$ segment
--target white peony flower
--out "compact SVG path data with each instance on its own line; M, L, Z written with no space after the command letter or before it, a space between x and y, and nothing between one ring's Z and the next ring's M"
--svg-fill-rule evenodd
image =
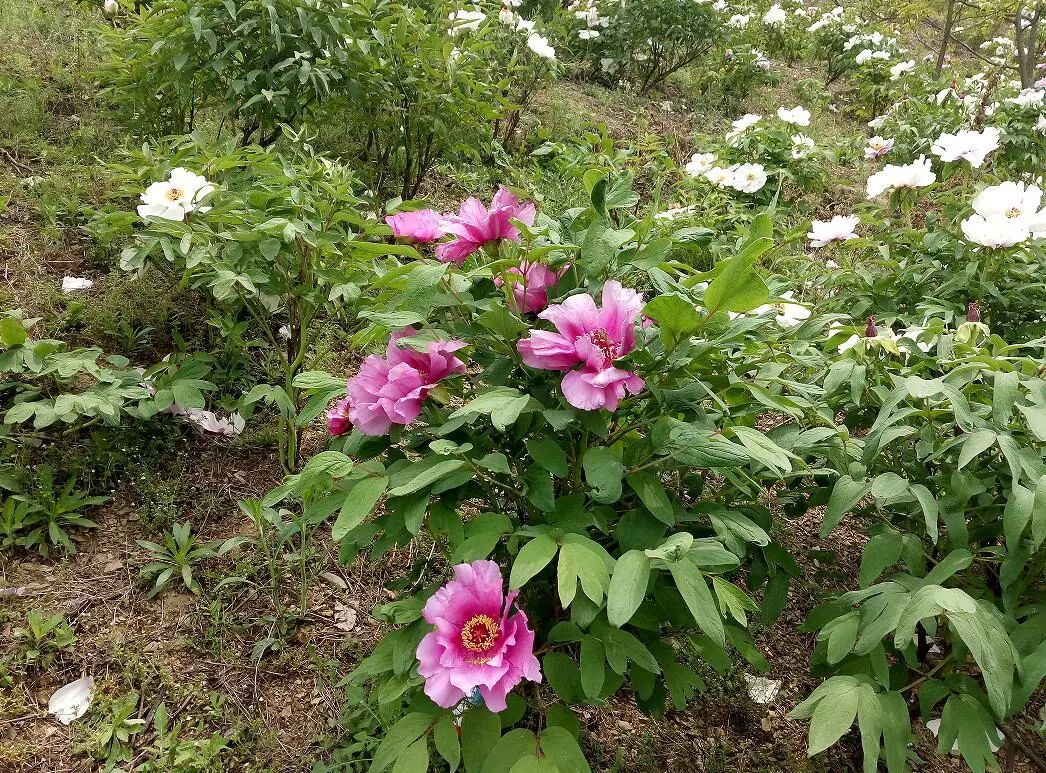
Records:
M137 207L137 212L143 219L156 218L181 221L190 212L197 208L198 201L213 191L215 187L202 176L180 167L173 169L167 181L152 183L141 196L142 204Z
M844 241L859 237L855 230L860 221L857 215L847 216L835 215L830 221L813 220L811 224L811 229L807 236L813 248L819 248L836 241Z
M873 52L869 49L863 49L856 55L855 59L856 63L860 65L865 63L871 60Z
M763 188L767 181L767 174L762 164L753 163L739 165L733 169L729 185L736 190L746 193L754 193Z
M704 174L712 168L716 159L715 153L697 153L692 156L690 161L685 166L685 170L688 175L692 177L696 177Z
M1030 235L1029 225L1026 221L1019 219L1010 219L1004 216L995 215L987 218L979 214L974 214L962 221L960 225L964 236L968 241L994 249L1007 248L1026 241Z
M813 139L803 134L797 134L792 136L792 146L791 155L793 159L798 159L805 158L809 153L813 151L815 147L815 143Z
M726 0L718 0L711 6L715 10L721 12L727 9L728 5Z
M733 172L731 168L713 167L704 173L705 179L718 187L725 187L729 185L733 177Z
M527 45L530 50L539 56L554 61L556 58L554 49L548 42L547 38L533 32L527 39Z
M727 21L727 25L733 28L743 28L748 24L751 18L751 14L735 14Z
M794 298L794 293L790 291L781 295L781 301L763 305L753 309L752 314L757 315L772 311L776 312L775 320L781 328L790 328L796 326L811 316L811 310L805 306L792 302Z
M1013 104L1023 107L1037 106L1041 105L1046 97L1046 90L1030 89L1026 89L1020 92L1018 97L1007 99L1006 103Z
M988 127L981 131L962 130L954 134L944 133L933 143L932 152L946 162L950 162L965 158L973 168L980 168L984 162L986 155L1000 147L1000 130L994 127Z
M865 159L870 160L878 158L890 151L893 147L895 141L891 138L885 138L877 135L870 138L864 150Z
M787 12L778 4L773 4L763 16L763 22L768 25L773 26L777 26L783 23L787 20Z
M915 69L916 63L912 60L898 62L890 68L890 79L893 81L899 80L902 75Z
M732 131L726 134L726 139L729 140L738 137L756 124L762 119L762 115L749 113L732 122Z
M486 20L486 14L478 10L459 10L451 12L448 16L448 20L453 23L449 31L451 35L456 35L464 31L474 31Z
M1042 192L1039 186L1009 181L984 189L972 200L972 206L976 214L988 220L995 218L1004 218L1010 221L1019 221L1025 224L1032 235L1046 232L1046 209L1039 210L1042 198Z
M777 115L783 121L799 126L808 126L810 122L811 113L801 106L797 106L791 109L778 108Z
M119 11L120 6L119 5L118 0L104 0L103 7L103 13L108 18L113 18Z
M897 165L887 164L884 169L870 176L867 182L867 195L869 199L874 198L884 192L902 188L919 188L928 186L936 180L936 175L932 170L930 163L923 155L918 160L906 165Z

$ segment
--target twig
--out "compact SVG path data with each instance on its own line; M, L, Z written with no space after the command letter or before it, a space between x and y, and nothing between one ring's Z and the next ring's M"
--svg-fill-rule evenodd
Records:
M32 172L32 168L20 161L5 148L0 147L0 151L8 160L10 164L14 167L16 171L28 174Z
M1035 766L1041 771L1046 772L1046 761L1022 741L1017 735L1015 729L1005 724L1001 724L1000 729L1005 737L1020 749Z

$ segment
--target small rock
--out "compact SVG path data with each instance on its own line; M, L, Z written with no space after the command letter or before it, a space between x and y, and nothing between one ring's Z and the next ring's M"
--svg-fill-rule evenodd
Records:
M748 693L751 700L758 704L765 705L771 703L780 691L782 682L745 674L744 679L748 689Z

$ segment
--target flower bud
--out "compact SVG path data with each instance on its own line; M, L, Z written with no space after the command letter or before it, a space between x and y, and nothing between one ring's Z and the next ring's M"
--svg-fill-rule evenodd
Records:
M980 323L982 320L980 307L978 302L973 301L968 303L966 319L967 322Z
M875 316L869 316L867 319L867 323L865 331L865 338L873 338L878 337L878 331Z

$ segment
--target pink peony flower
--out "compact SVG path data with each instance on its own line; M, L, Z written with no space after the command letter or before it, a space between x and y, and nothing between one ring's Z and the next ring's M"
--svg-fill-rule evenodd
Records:
M521 203L507 188L501 187L494 196L489 210L477 199L471 197L462 203L458 215L449 215L439 223L444 231L457 237L453 240L436 246L436 255L440 260L461 265L467 257L485 245L503 240L520 241L519 229L510 222L514 219L532 226L536 215L534 202Z
M326 416L329 434L333 436L339 436L350 432L352 428L352 424L349 417L350 403L349 398L344 398L337 401L334 407L328 410Z
M625 288L617 281L609 280L602 289L602 308L597 308L594 299L588 294L570 296L561 304L551 306L537 316L551 322L559 332L532 331L530 337L519 342L517 346L524 362L531 367L547 370L568 371L562 380L562 390L568 403L582 410L596 410L602 408L613 411L626 391L636 395L644 386L643 379L629 371L614 367L614 361L629 353L635 346L633 327L643 308L642 296L634 290Z
M455 578L437 591L425 604L423 618L437 629L425 635L417 648L418 674L425 678L424 692L439 706L449 709L468 697L477 689L487 708L494 713L507 709L506 695L525 678L536 683L542 680L539 662L534 655L534 633L528 627L526 614L521 611L509 615L517 595L515 590L504 596L502 572L494 561L478 560L470 563L453 566Z
M554 285L567 269L563 268L558 272L543 264L523 261L520 266L508 269L506 273L520 275L522 282L512 281L511 286L517 310L523 313L532 313L542 311L548 304L548 289ZM494 282L497 287L501 287L505 284L501 276L494 278Z
M392 229L394 236L412 243L428 243L436 241L446 233L440 226L441 218L440 214L430 209L424 209L415 211L397 213L386 217L386 222Z
M348 381L348 416L354 426L367 435L378 436L388 432L392 424L406 425L418 417L428 392L441 380L451 375L465 373L465 365L452 354L467 344L461 341L429 341L425 352L398 348L397 341L401 338L412 336L417 331L409 327L390 337L386 357L371 355L365 359L358 374Z

